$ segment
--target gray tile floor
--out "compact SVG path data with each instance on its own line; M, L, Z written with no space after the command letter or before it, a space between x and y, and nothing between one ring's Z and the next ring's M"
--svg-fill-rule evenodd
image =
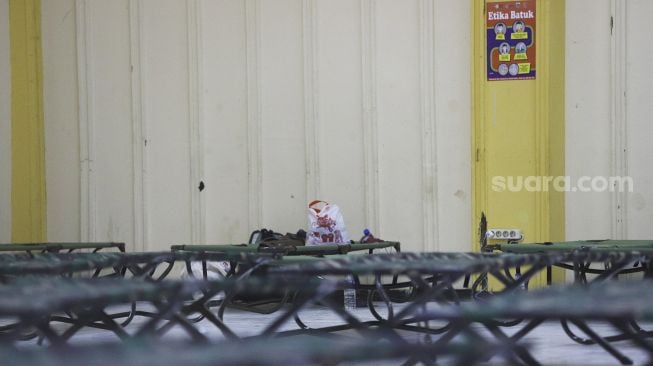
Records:
M524 340L528 343L535 358L546 365L615 365L619 363L599 346L586 346L575 343L566 336L559 323L551 321L543 324L530 333ZM246 337L258 334L280 314L265 315L235 310L227 310L224 321L240 336ZM334 313L322 307L314 307L300 312L301 318L311 327L321 327L343 323ZM85 328L74 336L70 343L78 345L101 342L118 342L118 338L110 332ZM646 364L649 360L645 353L627 342L618 342L619 350L632 359L636 365ZM199 330L213 340L225 339L220 330L205 320L197 324ZM162 338L173 341L189 339L186 333L180 328L174 328ZM591 323L592 327L600 334L604 335L613 334L614 330L610 326L598 323ZM422 334L410 332L403 332L404 337L417 342L425 341L427 337ZM356 316L361 320L373 320L370 312L365 308L355 309ZM133 331L147 319L136 317L126 330ZM283 325L282 330L298 329L296 325L292 319ZM343 337L358 337L357 332L347 331L338 333ZM30 348L37 345L35 341L28 341L20 345ZM488 364L503 364L501 359L493 358ZM510 335L520 327L505 329ZM390 365L397 362L383 363ZM649 324L649 328L653 328L653 324Z

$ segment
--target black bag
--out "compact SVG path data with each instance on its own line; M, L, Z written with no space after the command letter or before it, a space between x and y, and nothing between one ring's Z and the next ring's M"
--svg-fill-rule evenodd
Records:
M296 234L290 233L283 234L263 228L265 229L257 230L251 233L249 241L249 245L256 245L260 251L286 251L293 250L296 246L305 246L306 232L300 229Z

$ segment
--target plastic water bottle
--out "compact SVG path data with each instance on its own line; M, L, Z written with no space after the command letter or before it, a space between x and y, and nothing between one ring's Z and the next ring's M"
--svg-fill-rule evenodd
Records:
M346 286L343 292L344 304L344 308L347 310L352 310L356 309L357 305L356 300L356 290L354 287L354 280L353 275L348 275L346 278L346 282L347 288Z

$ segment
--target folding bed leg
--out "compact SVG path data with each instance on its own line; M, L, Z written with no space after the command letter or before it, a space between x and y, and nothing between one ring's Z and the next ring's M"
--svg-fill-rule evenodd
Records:
M292 308L283 314L267 327L260 335L269 336L284 323L289 319L295 316L300 309L304 306L309 303L313 303L321 300L325 295L320 295L313 299L309 297L298 302L293 304Z
M65 340L60 337L50 326L48 321L46 320L35 325L39 331L44 337L46 339L51 343L49 344L56 346L60 346L65 344Z
M207 320L219 328L222 333L228 338L234 340L239 338L231 329L227 327L221 319L217 317L208 309L202 307L202 309L198 309L198 312L204 316L206 320Z
M513 342L502 342L506 346L498 349L495 347L486 352L483 352L479 354L470 353L460 359L455 365L465 366L482 362L486 362L493 357L498 355L506 360L508 364L517 365L527 365L538 366L540 365L538 361L531 358L529 363L517 358L517 354L525 352L525 349ZM478 333L468 327L462 331L463 334L471 338L476 342L483 343L487 343L487 341Z
M387 320L392 321L394 317L394 310L390 299L381 282L381 275L377 274L375 277L375 285L376 289L381 296L388 310L388 315ZM368 298L368 302L373 305L373 299Z
M500 343L510 345L510 351L515 353L525 364L530 365L539 365L539 362L525 349L521 347L514 347L519 340L520 339L537 326L537 324L529 323L526 328L522 328L522 332L518 332L515 336L511 337L508 336L495 325L487 323L484 323L484 326L498 339Z
M193 341L198 342L205 342L209 339L191 324L182 316L178 314L175 314L170 321L174 321L178 324L192 337Z
M611 323L618 329L622 331L631 337L628 338L647 352L649 356L649 363L653 362L653 345L645 340L646 336L647 337L646 333L642 333L637 328L631 328L633 321L628 322L617 320L611 321ZM632 323L630 327L628 323Z
M584 322L570 319L570 321L586 334L599 345L603 348L620 362L625 365L632 365L633 361L629 358L624 355L606 341L600 336L588 327Z
M469 288L469 284L471 279L471 275L470 274L466 274L464 278L463 288Z
M450 283L455 282L455 280L448 280L435 286L430 288L425 292L420 295L399 312L398 312L393 320L393 323L397 323L408 315L418 307L422 305L426 301L436 298L441 295Z
M157 324L162 320L171 316L176 310L181 305L175 302L170 302L164 305L157 302L152 304L159 310L158 314L156 314L137 331L135 335L140 337L153 334L156 330Z

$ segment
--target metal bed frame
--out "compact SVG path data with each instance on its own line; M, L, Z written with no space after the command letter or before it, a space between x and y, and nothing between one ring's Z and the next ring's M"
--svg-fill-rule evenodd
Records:
M422 309L414 315L415 320L426 321L433 319L448 319L451 323L451 327L436 343L445 344L462 331L470 332L469 328L472 323L482 324L497 341L508 344L516 344L535 328L547 320L558 320L572 323L588 337L622 364L632 364L632 360L618 350L607 337L599 335L588 325L589 321L606 322L625 335L620 340L629 340L648 353L650 363L653 359L653 344L649 339L651 332L644 331L637 325L637 321L653 321L653 309L650 305L653 301L653 283L646 281L608 281L589 285L577 284L570 286L554 286L531 292L515 292L495 297L484 302L471 302L455 306L426 310ZM493 322L498 318L519 317L527 323L510 337ZM525 349L515 350L515 356L527 364L539 364ZM476 338L483 339L483 334L476 332Z
M552 250L519 254L461 253L399 253L358 256L340 255L323 257L291 256L234 252L177 251L161 253L86 253L0 256L0 274L15 276L34 274L66 274L77 271L107 268L132 268L136 279L81 279L41 277L35 285L34 279L15 279L0 288L0 317L18 317L18 323L0 333L0 339L20 340L20 332L33 327L52 344L63 344L82 327L92 327L111 331L123 338L130 338L125 329L128 322L118 325L116 314L110 315L104 310L111 304L133 304L138 301L149 302L156 310L152 312L126 312L124 316L142 315L151 318L135 334L159 336L178 324L195 340L207 340L192 324L199 319L205 319L214 325L229 339L240 339L223 321L224 310L237 295L245 293L274 294L280 289L297 294L268 328L261 332L260 337L281 336L287 337L304 334L319 335L350 329L363 334L377 328L398 335L397 331L406 330L441 336L435 343L443 346L461 332L480 341L482 337L467 326L478 321L500 341L509 346L517 342L546 319L559 319L571 339L582 344L597 344L625 365L630 361L610 343L629 339L651 354L653 349L646 338L653 334L637 325L639 320L653 320L649 309L653 287L648 281L621 284L610 281L637 261L648 271L651 251L640 247L636 250L610 247L593 247L568 251ZM188 269L192 260L207 261L214 260L248 264L248 270L221 281L161 281L165 276L151 277L153 267L171 261L185 261ZM538 273L560 263L570 264L579 274L586 273L591 263L607 264L600 274L591 284L580 274L578 287L566 289L547 289L533 294L516 291ZM364 322L329 298L329 294L351 286L372 292L383 299L388 316L382 316L369 295L368 307L376 320ZM469 274L494 276L505 285L504 293L486 300L460 304L452 285ZM323 305L345 321L344 325L316 328L309 328L299 316L299 310L313 304ZM396 312L387 291L398 286L410 286L416 290L409 304ZM622 333L613 336L600 336L587 325L588 320L606 320ZM372 285L317 279L328 276L371 275L375 279ZM531 364L537 363L524 348L516 348L510 360ZM532 304L545 303L542 299L549 297L563 305L548 313ZM51 320L68 323L72 326L62 334L56 333L50 325ZM280 332L279 327L293 317L300 329ZM511 337L505 336L501 326L516 326L526 324ZM443 304L445 312L426 311L433 300ZM530 267L519 279L512 276L510 270L526 266ZM383 283L383 276L409 278L404 282ZM573 313L578 306L564 310L569 301L581 304L584 313ZM569 323L579 329L587 338L582 338L571 331ZM214 303L210 300L218 293L225 293L224 300ZM432 327L430 322L445 321L443 326ZM496 304L511 304L501 312ZM31 297L16 295L25 290ZM250 276L258 270L264 276ZM192 297L200 291L201 298Z
M630 268L622 267L617 273L613 273L612 276L616 276L624 274L639 273L643 272L647 278L651 276L651 270L648 265L648 261L646 257L653 253L653 241L647 240L587 240L583 241L551 242L536 243L506 244L492 244L484 246L483 251L488 252L499 251L504 253L521 254L552 253L597 252L620 253L640 253L643 260L639 261L635 260ZM588 282L587 274L593 274L602 275L607 272L614 272L612 268L592 268L590 262L567 261L569 262L559 262L548 268L546 272L547 280L547 284L552 284L552 267L556 267L571 271L573 271L575 282Z
M346 254L352 252L366 251L371 255L376 250L393 248L396 252L401 252L401 244L398 242L382 241L384 242L366 243L355 243L351 244L304 246L268 247L249 244L235 245L172 245L170 250L176 251L211 252L218 252L273 253L282 254L286 256L306 255L315 256Z
M381 331L374 331L365 339L349 339L345 341L329 338L298 337L274 339L260 339L213 343L183 343L169 342L127 341L122 344L101 344L82 346L65 346L34 350L19 349L8 347L0 347L0 358L11 361L12 366L58 366L81 365L109 366L122 365L163 366L191 365L196 366L213 366L218 364L222 366L261 365L303 365L308 364L331 365L346 363L389 361L411 365L419 364L432 365L441 360L445 360L451 365L470 365L497 354L501 355L504 351L502 345L474 343L462 341L442 347L436 347L429 343L416 344L397 339ZM508 364L517 364L508 359Z
M151 252L129 253L118 252L72 253L10 254L0 254L0 280L7 280L12 278L29 275L70 275L81 272L92 271L91 277L99 277L103 269L110 269L114 271L103 276L123 276L128 272L134 277L160 281L169 275L175 262L184 262L189 269L191 262L197 261L205 263L209 261L232 261L256 265L260 262L269 261L279 257L273 254L255 255L244 253L197 252L179 252ZM156 272L159 267L163 267L161 273Z
M0 281L6 285L28 277L36 277L47 280L53 276L71 277L78 274L83 273L94 279L105 278L122 278L127 276L131 279L153 282L161 282L170 274L175 263L184 263L188 269L191 262L198 262L236 260L242 263L248 263L253 268L278 257L274 255L260 255L254 256L243 253L209 253L175 252L123 253L107 252L95 253L53 253L33 254L29 253L0 255ZM127 326L135 316L142 316L151 317L156 315L150 312L137 309L137 305L135 301L131 303L130 310L109 314L110 318L114 320L122 319L121 326ZM49 321L70 324L76 323L71 314L64 312L50 316ZM0 326L0 334L12 332L19 327L18 323L9 322ZM27 340L37 337L38 333L24 329L20 339ZM109 269L109 273L103 273L104 269Z
M88 279L57 277L25 277L0 287L0 318L11 321L11 327L0 333L0 341L13 342L24 339L24 332L34 329L52 345L60 345L65 343L82 328L88 327L110 331L122 339L138 337L160 337L175 326L181 326L194 341L208 341L207 337L198 330L188 318L194 314L200 314L217 328L229 339L240 339L235 333L204 304L219 293L272 293L280 287L287 287L303 291L310 295L302 301L295 303L261 332L261 336L270 336L302 307L321 300L337 287L337 283L332 281L273 279L248 278L239 280L229 279L218 281L191 280L179 281L171 280L156 282L139 279L106 278L102 279ZM130 334L126 329L126 324L116 322L116 315L107 314L107 307L118 305L130 305L136 302L149 304L155 310L138 315L148 316L148 320ZM52 325L53 320L71 325L62 332L57 332ZM62 318L59 314L67 314Z
M69 253L76 252L83 250L91 250L95 253L103 250L116 248L120 252L125 252L125 243L115 242L91 242L87 243L65 242L60 243L50 242L48 243L32 243L10 244L0 244L0 252L24 252L28 254L41 253L56 253L65 252Z
M173 252L180 252L187 251L191 252L208 253L214 252L221 253L271 254L288 259L301 260L309 260L315 257L334 257L351 253L366 252L373 255L375 251L393 249L396 253L401 252L401 246L399 242L387 241L381 241L372 243L360 243L329 245L305 246L300 245L294 246L267 246L250 244L234 245L174 245L170 247ZM268 314L277 311L297 295L293 292L285 290L278 293L270 298L246 299L230 298L230 307L257 313ZM253 268L248 264L241 263L237 261L229 261L229 270L226 277L237 277L261 274L257 272L261 270L260 266ZM203 260L201 277L207 280L207 263ZM186 272L194 277L198 277L189 265ZM220 306L220 302L212 302L208 305ZM393 281L396 286L403 287L397 284L397 277Z

